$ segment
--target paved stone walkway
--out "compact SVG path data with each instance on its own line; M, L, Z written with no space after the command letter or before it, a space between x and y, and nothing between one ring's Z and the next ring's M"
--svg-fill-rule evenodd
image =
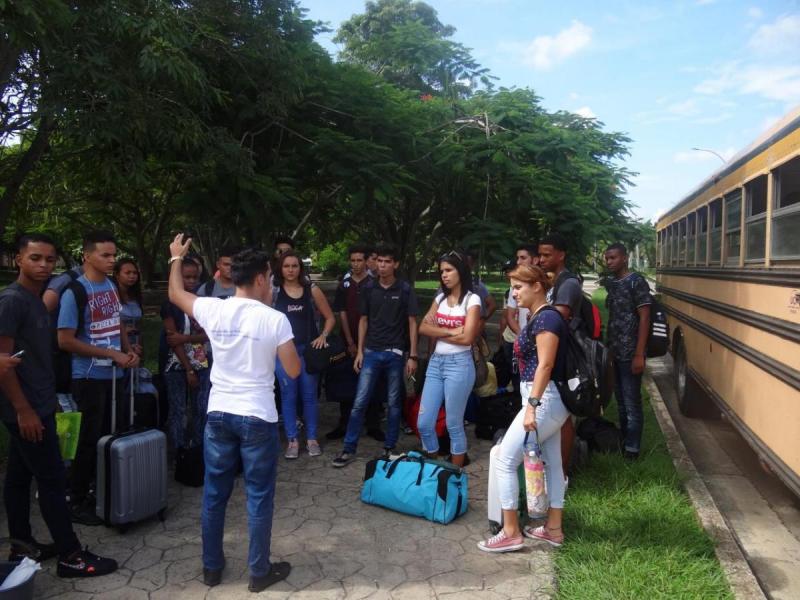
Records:
M471 465L466 469L469 474L469 511L447 527L360 503L359 494L366 460L379 452L381 445L366 436L361 442L358 460L342 469L334 469L329 462L342 445L338 442L328 444L322 457L313 459L303 452L297 461L280 460L272 540L272 559L290 561L293 567L288 579L257 596L266 598L331 599L335 598L370 599L406 598L416 600L451 597L458 600L474 598L488 599L547 598L553 595L554 576L550 551L546 544L528 541L523 552L490 556L478 550L475 544L487 535L486 496L489 442L477 440L469 427ZM253 598L247 587L247 521L243 481L239 478L228 508L224 546L227 559L222 585L210 589L202 584L200 523L201 488L187 488L171 482L167 520L163 524L155 518L132 527L124 536L104 527L78 527L78 535L94 552L116 558L122 567L114 575L88 580L65 580L54 577L54 561L48 561L36 579L37 598L139 600L222 599ZM337 405L321 404L321 432L328 431L338 415ZM50 539L38 514L34 518L35 536L41 540ZM415 449L416 437L401 435L400 450Z

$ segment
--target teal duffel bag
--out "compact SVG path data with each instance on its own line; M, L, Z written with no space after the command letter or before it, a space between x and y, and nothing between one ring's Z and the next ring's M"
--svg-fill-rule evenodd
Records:
M393 460L375 459L367 463L361 495L361 499L364 503L380 506L410 515L423 517L431 521L446 524L467 511L468 497L467 474L451 463L424 458L420 453L412 451Z

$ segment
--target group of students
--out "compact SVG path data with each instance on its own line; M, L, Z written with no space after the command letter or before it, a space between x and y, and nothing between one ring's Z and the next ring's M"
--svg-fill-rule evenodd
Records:
M388 420L384 440L384 457L392 455L400 435L405 380L417 373L419 335L429 338L429 357L417 424L424 451L434 456L440 451L434 423L444 404L450 443L449 461L460 467L468 463L464 413L476 374L471 349L496 305L485 286L472 276L470 255L452 251L438 258L441 288L418 325L418 302L411 284L397 277L400 257L392 247L350 249L351 271L340 281L333 308L307 276L290 240L279 240L272 254L253 249L221 252L214 279L198 287L202 264L188 255L191 241L179 234L170 245L169 299L162 308L167 355L164 372L170 400L169 431L175 445L183 444L182 430L187 397L196 418L191 436L202 440L206 467L202 514L203 579L210 586L220 582L225 564L222 548L225 509L238 468L244 469L250 536L250 589L256 592L288 576L289 563L270 563L269 554L277 457L280 453L275 383L280 391L287 459L299 456L297 404L302 405L308 455L321 454L317 433L317 378L304 369L304 349L325 347L339 314L342 335L353 364L354 395L343 403L340 424L328 438L344 437L343 447L331 461L336 468L353 462L362 428L376 397L379 380L384 377ZM12 437L4 493L11 537L35 544L40 559L57 553L59 576L91 576L115 571L116 562L81 550L70 521L94 522L92 491L97 439L110 428L108 410L114 386L120 399L123 371L138 367L142 351L138 320L142 317L138 272L131 261L115 263L116 247L112 235L96 232L85 236L82 269L51 278L57 259L55 243L41 234L21 236L16 252L19 280L0 293L0 414ZM502 441L497 474L505 528L479 545L483 551L502 552L521 548L524 535L561 545L561 514L566 483L561 455L570 450L575 427L553 383L563 376L563 339L583 297L579 280L566 269L566 244L562 236L550 235L537 245L518 248L505 315L516 338L511 349L519 372L522 407ZM625 247L613 244L605 255L616 282L609 286L609 342L617 357L617 395L626 454L634 459L640 449L642 419L638 385L644 365L649 289L642 278L628 272ZM520 530L517 514L518 484L516 469L522 458L524 432L536 430L545 460L550 510L543 525ZM67 506L65 469L59 453L54 419L57 403L54 345L71 354L71 401L84 415L70 483L71 506ZM56 544L50 546L33 541L29 521L30 479L37 478L42 514ZM57 345L53 340L50 320L57 319Z

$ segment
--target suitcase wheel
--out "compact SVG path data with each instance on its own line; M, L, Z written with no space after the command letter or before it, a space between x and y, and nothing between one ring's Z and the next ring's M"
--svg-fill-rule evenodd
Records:
M489 520L489 529L492 535L496 535L502 529L502 525L493 520Z
M126 523L127 524L121 524L116 527L118 533L124 535L128 530L130 525Z
M157 514L159 521L164 522L166 519L166 508L161 508L163 509L159 510Z

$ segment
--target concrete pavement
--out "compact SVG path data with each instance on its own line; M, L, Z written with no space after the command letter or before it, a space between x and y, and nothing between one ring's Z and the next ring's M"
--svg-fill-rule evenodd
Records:
M446 526L360 503L359 494L366 461L378 453L382 445L367 437L361 439L357 461L340 470L329 465L342 443L328 443L321 458L310 458L304 451L296 461L280 460L272 541L272 559L290 561L294 567L288 579L257 596L267 598L326 599L330 598L421 599L430 598L535 599L554 596L554 574L551 550L546 544L528 540L525 551L495 556L478 551L475 543L487 536L486 500L489 442L476 439L470 427L469 504L468 513ZM65 580L55 577L55 560L47 561L36 579L36 598L133 600L230 599L257 597L247 591L247 520L243 480L238 477L228 510L224 546L228 564L220 586L209 589L202 582L200 515L202 488L187 488L170 481L168 514L164 524L155 518L131 527L125 536L104 527L78 527L78 536L92 551L118 559L122 568L117 573L96 579ZM332 428L338 416L338 405L324 402L321 406L321 433ZM38 540L50 539L34 503L34 533ZM416 449L416 437L401 434L400 450Z

